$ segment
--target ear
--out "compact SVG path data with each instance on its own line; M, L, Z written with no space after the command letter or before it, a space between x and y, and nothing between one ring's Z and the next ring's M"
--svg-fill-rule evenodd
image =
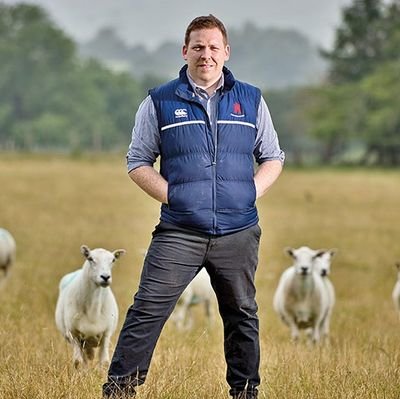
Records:
M328 251L330 255L331 259L332 258L337 254L338 250L339 249L333 248Z
M83 244L80 248L81 252L85 257L86 258L88 258L90 255L90 248L88 246L84 245Z
M182 55L185 61L186 59L187 61L187 49L186 45L183 45L182 50Z
M324 253L328 252L324 249L320 249L316 251L316 253L313 258L315 259L316 258L321 257Z
M230 57L230 55L231 49L229 45L226 45L225 50L225 61L228 61Z
M122 249L118 249L114 251L113 254L116 259L119 259L119 257L126 253L126 250Z
M286 254L293 258L295 258L294 251L295 250L291 247L285 247L284 252Z

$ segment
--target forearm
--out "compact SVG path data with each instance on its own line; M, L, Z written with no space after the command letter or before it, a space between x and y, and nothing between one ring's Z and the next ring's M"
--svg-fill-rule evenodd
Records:
M168 203L168 184L166 180L151 166L141 166L129 172L130 178L144 191L153 198L162 203Z
M256 189L256 198L259 198L264 195L277 179L282 171L282 162L278 160L273 160L271 161L267 161L261 164L258 168L255 174L254 178Z

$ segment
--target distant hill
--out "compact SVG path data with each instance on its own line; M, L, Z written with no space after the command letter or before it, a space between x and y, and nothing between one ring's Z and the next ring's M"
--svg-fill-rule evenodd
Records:
M230 59L227 65L238 79L252 83L264 89L278 89L287 87L300 86L318 82L323 78L326 68L323 60L319 57L318 50L304 35L294 30L272 29L273 28L261 29L248 22L241 30L230 29L229 38L232 49ZM175 78L184 61L181 56L181 43L167 41L154 50L149 50L143 45L130 47L119 37L112 28L101 29L93 40L79 45L80 54L84 57L92 57L101 61L112 69L129 71L133 76L141 79L146 76L154 76L166 79Z

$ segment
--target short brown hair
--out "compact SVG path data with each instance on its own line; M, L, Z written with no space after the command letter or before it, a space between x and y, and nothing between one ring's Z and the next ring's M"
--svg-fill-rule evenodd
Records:
M201 16L197 17L191 21L186 30L185 35L185 45L188 46L190 39L190 35L192 31L204 29L211 29L216 28L220 30L222 34L223 38L225 44L228 44L228 37L226 29L223 23L217 18L211 14L207 16Z

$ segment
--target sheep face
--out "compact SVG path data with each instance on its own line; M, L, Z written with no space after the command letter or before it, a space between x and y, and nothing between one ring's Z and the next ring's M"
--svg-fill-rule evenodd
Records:
M294 259L294 263L293 265L297 274L304 276L306 276L312 273L315 259L321 256L323 252L317 250L313 250L308 247L304 246L296 249L292 248L286 248L286 253Z
M314 263L315 270L322 276L325 277L325 276L329 276L330 272L332 258L334 257L338 250L334 249L329 249L331 250L324 251L318 256L315 258Z
M120 249L111 252L101 248L98 248L91 250L84 244L81 248L82 253L86 259L88 266L87 270L89 274L90 279L98 286L103 287L108 287L112 282L112 273L111 273L114 262L123 254L124 254L126 250Z

